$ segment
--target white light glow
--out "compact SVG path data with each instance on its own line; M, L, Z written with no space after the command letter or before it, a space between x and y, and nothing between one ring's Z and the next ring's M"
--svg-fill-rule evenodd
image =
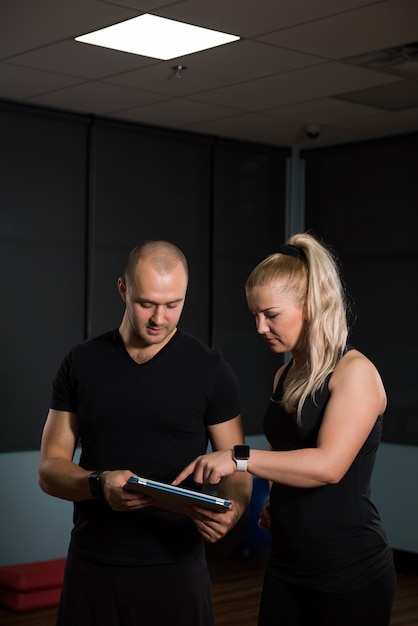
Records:
M145 14L140 16L75 38L76 41L162 60L168 60L235 41L239 41L240 37L156 16L149 14Z

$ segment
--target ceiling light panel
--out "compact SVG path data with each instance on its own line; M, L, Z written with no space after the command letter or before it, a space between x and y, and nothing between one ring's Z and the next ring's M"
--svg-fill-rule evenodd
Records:
M240 37L148 14L145 14L131 19L75 38L76 41L89 44L162 60L167 60L237 41Z

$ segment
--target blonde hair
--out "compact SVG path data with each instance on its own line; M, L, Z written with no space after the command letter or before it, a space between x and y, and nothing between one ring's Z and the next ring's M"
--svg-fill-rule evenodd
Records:
M289 412L297 410L297 418L300 425L303 404L309 395L315 400L315 392L322 388L328 375L333 371L345 348L348 336L347 307L344 288L340 275L337 261L333 254L313 236L308 233L300 233L292 236L283 248L283 252L277 252L264 259L251 273L246 282L246 290L262 285L269 285L277 282L303 306L306 320L304 334L301 340L303 350L306 356L305 362L300 364L293 379L285 389L282 402L285 410Z

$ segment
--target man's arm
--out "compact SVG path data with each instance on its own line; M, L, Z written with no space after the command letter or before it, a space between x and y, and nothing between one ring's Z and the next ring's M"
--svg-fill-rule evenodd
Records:
M39 470L39 482L41 489L50 495L74 502L94 498L90 491L88 477L94 470L106 468L95 468L85 469L74 463L73 458L78 440L78 418L76 414L64 411L50 409L44 428L42 437ZM129 469L113 471L104 471L100 477L104 496L112 509L120 511L128 511L142 508L152 503L152 499L146 496L125 491L123 487L126 482L133 474Z
M68 412L50 409L43 431L41 443L39 471L39 482L41 489L50 495L72 501L77 501L91 498L87 478L90 473L73 462L73 458L78 440L78 423L76 414Z

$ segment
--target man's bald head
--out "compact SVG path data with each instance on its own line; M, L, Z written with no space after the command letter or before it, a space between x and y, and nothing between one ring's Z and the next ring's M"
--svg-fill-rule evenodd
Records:
M142 261L147 261L162 275L171 273L176 266L181 263L188 278L188 265L186 257L180 249L174 244L170 242L162 240L148 240L138 245L130 252L124 272L125 279L132 279L135 273L138 263Z

